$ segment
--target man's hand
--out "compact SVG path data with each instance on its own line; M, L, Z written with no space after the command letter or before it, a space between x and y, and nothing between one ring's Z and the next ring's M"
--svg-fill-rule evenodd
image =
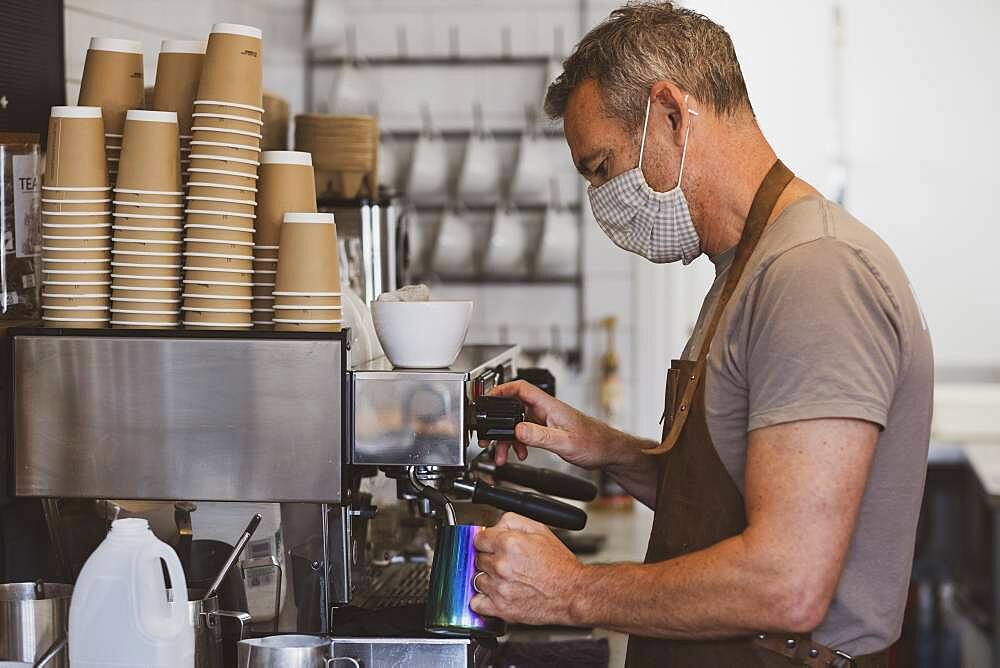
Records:
M515 431L516 442L498 442L494 458L498 466L506 464L510 447L514 448L521 460L526 459L528 447L536 447L551 451L570 463L589 470L603 469L630 494L651 508L656 498L657 465L653 459L641 453L641 449L653 447L656 443L644 441L614 429L599 420L590 417L525 381L517 381L495 387L490 395L519 399L525 405L527 421L517 425Z
M480 531L475 538L475 546L478 552L476 566L484 574L477 576L476 585L480 593L471 600L470 607L478 614L497 617L512 622L538 625L551 623L564 624L571 623L573 616L571 605L574 596L585 585L582 581L583 566L545 525L512 513L505 513L496 526Z
M527 422L517 425L515 432L516 439L514 443L498 442L495 455L496 465L504 465L507 460L509 447L513 446L520 459L525 459L528 447L536 447L554 452L568 462L589 470L607 466L618 454L620 442L625 439L634 440L600 421L590 417L525 381L516 381L495 387L490 395L519 399L525 406Z

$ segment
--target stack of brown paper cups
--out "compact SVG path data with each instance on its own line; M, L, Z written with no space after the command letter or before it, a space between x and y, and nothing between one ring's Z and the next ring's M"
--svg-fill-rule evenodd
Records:
M261 158L254 254L253 320L255 329L269 329L273 327L274 301L273 293L277 268L281 223L286 212L316 212L316 198L311 157L309 153L292 151L264 151Z
M193 105L197 92L204 61L206 42L202 41L172 40L164 40L161 45L161 49L158 59L156 80L152 95L151 108L160 111L175 111L177 115L180 137L180 157L182 185L187 185L188 173L192 121Z
M296 331L323 332L340 331L343 323L341 304L341 286L336 227L333 213L317 213L289 212L284 215L280 231L276 283L274 293L274 328L278 331Z
M377 159L379 136L377 119L371 116L337 116L313 114L302 114L295 117L295 149L310 152L313 156L318 192L322 194L329 193L337 197L352 198L362 195L377 197L378 193Z
M182 262L183 197L180 187L177 114L173 112L128 110L125 124L121 167L115 192L112 261L111 326L118 328L172 328L178 326L180 310L180 277Z
M45 183L42 187L42 254L43 288L42 293L43 321L46 326L74 328L105 328L109 320L111 201L106 168L102 112L99 107L60 107L52 107L49 123Z
M250 26L219 23L213 26L207 45L196 97L193 104L184 233L183 321L186 327L229 329L252 327L253 241L263 119L261 80L262 32Z
M87 52L82 77L78 104L103 108L105 142L110 182L114 184L118 170L126 111L130 109L142 109L144 105L143 55L141 42L111 38L93 37Z

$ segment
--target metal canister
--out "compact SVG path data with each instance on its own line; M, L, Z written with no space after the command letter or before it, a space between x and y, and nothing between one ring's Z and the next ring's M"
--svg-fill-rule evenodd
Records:
M250 615L244 612L219 610L219 600L217 594L204 599L205 590L188 589L189 620L194 629L195 645L195 668L223 668L224 662L221 618L226 617L235 618L241 625L241 639L243 627L251 620Z
M468 605L474 595L473 581L476 571L475 563L476 551L473 542L475 535L484 528L476 525L444 525L439 528L431 575L430 588L425 611L425 627L428 632L446 635L475 636L499 636L505 633L506 625L502 620L477 614Z
M0 660L34 663L66 637L70 601L73 589L71 585L37 582L5 584L0 585ZM64 668L69 666L68 653L63 648L45 664L47 668Z
M325 668L336 662L344 661L357 665L357 661L350 659L336 659L332 657L331 639L310 635L278 635L241 641L238 646L238 668Z

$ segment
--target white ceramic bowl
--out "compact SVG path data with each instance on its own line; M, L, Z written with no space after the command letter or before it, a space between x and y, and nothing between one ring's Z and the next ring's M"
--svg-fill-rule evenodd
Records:
M390 362L396 367L423 368L438 368L450 366L456 359L465 340L473 308L473 301L382 302L375 301L371 306L376 334Z

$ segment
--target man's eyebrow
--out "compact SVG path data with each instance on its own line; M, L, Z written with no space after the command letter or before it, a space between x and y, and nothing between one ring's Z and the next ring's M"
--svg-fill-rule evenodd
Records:
M584 176L593 173L593 163L602 157L603 149L599 149L586 156L582 157L577 161L576 166L579 173Z

